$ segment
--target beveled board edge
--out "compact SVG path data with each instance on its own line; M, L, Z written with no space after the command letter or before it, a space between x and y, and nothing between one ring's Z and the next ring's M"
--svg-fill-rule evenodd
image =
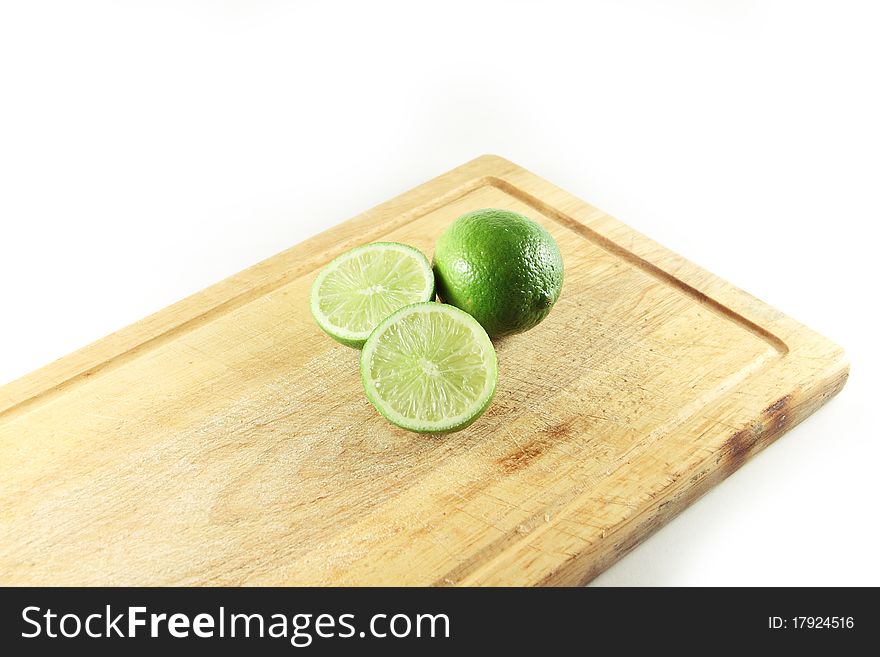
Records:
M558 521L575 521L579 513L590 513L590 499L574 499L564 515L456 582L462 584L574 584L587 582L759 451L815 410L843 387L849 373L846 353L834 343L591 206L503 158L487 154L303 242L0 388L0 422L64 391L81 380L124 363L155 346L317 268L348 248L374 239L484 185L494 185L690 297L769 342L781 356L768 368L756 373L711 403L701 417L722 411L727 400L738 394L750 394L750 404L730 423L719 423L702 430L696 417L676 430L684 437L696 435L715 449L703 461L684 464L674 479L646 495L644 503L602 534L602 540L581 542L572 553L532 568L525 565Z
M665 482L652 479L637 459L621 467L605 484L571 501L552 521L544 523L492 559L455 582L466 585L570 585L587 583L719 482L741 467L748 459L800 422L843 388L850 372L847 355L840 346L595 208L519 167L491 176L489 182L571 228L610 253L614 253L768 342L779 356L714 399L675 430L671 439L682 445L698 440L706 455L678 465ZM626 509L614 525L599 530L591 524L604 493L611 500L619 479L644 483L641 501L634 510ZM568 550L560 548L559 537L577 533Z
M210 320L243 304L320 266L351 247L374 239L460 197L485 184L487 172L500 173L517 167L511 163L499 168L500 158L484 156L467 163L246 269L5 385L0 388L0 422L11 414L20 412L48 396L58 394L82 379L119 365L164 341Z

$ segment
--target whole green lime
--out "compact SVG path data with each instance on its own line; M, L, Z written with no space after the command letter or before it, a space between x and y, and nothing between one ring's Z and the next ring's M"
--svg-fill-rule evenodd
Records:
M556 241L541 225L518 213L499 209L482 209L460 216L441 235L436 245L433 262L438 294L441 300L457 307L472 315L493 338L528 330L542 321L548 314L560 295L563 281L563 261Z

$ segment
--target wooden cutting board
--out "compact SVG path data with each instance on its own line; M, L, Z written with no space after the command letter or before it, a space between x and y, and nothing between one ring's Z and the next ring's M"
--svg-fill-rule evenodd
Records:
M271 584L543 585L585 583L840 390L848 374L846 355L838 346L585 203L504 159L486 155L0 389L0 584L112 585ZM467 430L440 438L413 434L389 426L364 398L357 370L358 352L333 342L316 327L308 310L308 289L318 269L341 252L364 241L389 240L411 243L430 256L437 236L454 218L483 206L514 209L542 223L560 244L566 266L563 295L546 321L530 332L496 341L500 370L496 399L485 415Z

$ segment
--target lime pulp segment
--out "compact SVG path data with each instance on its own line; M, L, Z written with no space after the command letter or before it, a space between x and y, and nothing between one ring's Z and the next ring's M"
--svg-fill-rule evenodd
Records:
M322 269L312 286L311 297L311 310L319 326L333 338L346 345L360 348L377 324L399 308L413 303L434 300L434 279L430 264L425 256L415 248L403 244L382 242L357 247L339 256Z
M402 308L379 324L364 345L360 364L361 376L367 397L382 415L395 425L415 432L440 433L462 429L479 417L492 401L497 381L497 362L494 348L484 329L467 313L449 305L431 302L415 304Z

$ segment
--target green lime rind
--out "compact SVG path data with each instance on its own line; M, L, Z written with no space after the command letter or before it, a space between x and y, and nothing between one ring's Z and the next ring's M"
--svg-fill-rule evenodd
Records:
M464 311L446 304L428 302L409 305L395 312L377 326L364 345L360 360L360 374L366 397L382 416L396 426L418 433L449 433L463 429L473 423L490 405L496 391L498 372L497 357L489 336L480 324ZM414 403L407 414L395 407L395 395L398 408L403 398ZM391 373L384 391L380 392L382 371ZM430 391L437 392L442 387L443 394L431 396Z
M564 274L562 255L554 238L543 226L525 216L508 210L485 208L461 216L446 228L435 244L433 264L438 295L441 301L460 308L474 317L493 338L530 330L546 318L561 294Z
M419 250L408 245L394 242L376 242L356 247L340 255L322 268L312 285L310 293L310 310L317 324L325 333L340 343L353 348L361 348L377 324L389 314L401 307L416 302L432 301L435 297L435 281L430 262ZM352 272L340 273L342 268L352 260L366 256L398 254L401 261L409 261L410 269L419 272L422 276L413 282L415 287L403 289L391 289L377 293L381 298L377 298L375 306L369 304L361 313L355 312L344 321L338 321L339 312L327 311L327 284L335 288L335 295L346 294L345 286L388 283L388 279L380 280L365 280L367 272L361 272L356 282L351 279ZM384 270L377 268L372 273L381 277ZM358 293L352 288L349 301ZM386 274L394 275L393 269ZM371 319L366 315L376 315ZM342 276L338 281L332 279ZM393 300L388 294L394 294Z

